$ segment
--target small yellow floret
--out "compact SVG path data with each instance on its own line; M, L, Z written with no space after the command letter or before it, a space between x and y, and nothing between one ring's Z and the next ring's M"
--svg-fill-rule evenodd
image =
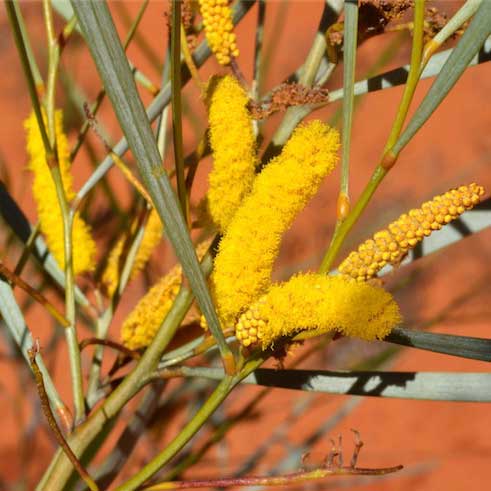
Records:
M339 133L320 121L313 121L308 124L298 127L279 155L272 160L255 179L251 193L246 197L234 216L220 244L211 279L219 314L224 325L234 324L238 314L266 291L270 284L273 264L278 254L282 235L290 226L297 215L317 191L322 180L334 167L338 159L336 153L339 146Z
M181 285L182 271L181 266L177 265L154 285L138 303L123 323L121 330L121 338L124 345L131 349L140 349L149 345L153 339L170 309L179 291ZM196 251L198 258L201 260L209 248L210 242L207 240L198 245Z
M358 337L366 340L383 339L401 320L398 305L390 294L381 288L340 276L330 276L315 274L303 274L293 277L289 281L272 286L268 293L262 297L241 315L236 325L236 337L243 346L250 347L260 346L263 350L272 347L277 339L284 337L292 337L300 333L305 333L310 337L336 331L348 336Z
M232 13L229 7L229 0L199 0L201 14L203 18L203 23L205 30L206 37L212 51L221 65L226 65L230 63L232 57L237 57L239 53L236 42L236 37L233 28Z
M255 139L252 126L252 118L247 108L248 98L244 90L233 76L226 76L219 79L212 79L213 91L210 98L209 113L210 139L213 155L213 167L209 175L209 189L207 195L208 209L213 220L222 232L225 231L244 197L250 192L255 175L256 158L255 147Z
M130 275L130 279L133 279L145 266L155 248L159 243L162 237L163 231L163 226L159 216L156 210L152 208L145 226L142 239L136 255ZM134 227L131 227L130 233L125 233L116 243L110 252L106 267L102 276L102 281L105 286L108 295L112 296L118 284L123 266L121 255L124 249L126 240L134 233Z
M62 269L65 265L64 254L64 228L55 185L46 160L46 155L39 128L35 114L31 113L24 124L27 135L27 149L29 156L29 168L34 174L33 193L37 208L41 231L45 237L49 249ZM77 211L73 219L72 236L73 269L75 274L93 271L95 266L96 245L92 237L90 228ZM62 180L67 200L71 201L75 196L70 168L68 140L63 130L63 115L61 110L57 110L55 114L55 129L58 158Z
M480 198L484 193L484 188L473 183L449 191L442 195L436 197L432 200L424 203L420 209L411 209L408 214L403 214L395 221L390 224L387 229L377 232L372 238L360 245L357 251L352 252L341 264L338 269L344 275L350 276L360 281L365 281L373 277L387 264L398 264L407 252L425 237L430 235L434 230L438 230L451 221L455 219L466 210L470 209L480 202Z

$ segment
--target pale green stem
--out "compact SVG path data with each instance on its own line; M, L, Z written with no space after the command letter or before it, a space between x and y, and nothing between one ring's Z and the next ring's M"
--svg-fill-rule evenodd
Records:
M109 306L97 320L96 327L96 337L100 339L106 339L108 330L122 294L130 278L130 276L144 233L144 227L139 227L135 233L121 272L119 283ZM97 345L94 349L94 353L89 375L87 395L87 403L89 407L93 407L97 398L97 393L99 386L99 380L102 362L103 351L104 345Z
M129 480L118 487L115 491L132 491L136 489L157 472L184 447L209 418L218 407L226 398L235 386L248 375L262 364L264 360L261 358L250 362L237 375L233 376L226 375L208 399L192 419L164 450Z
M27 85L33 108L40 131L43 144L47 158L48 159L53 158L53 150L48 137L42 114L35 81L29 61L29 57L23 42L22 31L18 17L12 1L8 0L5 5L13 33L14 38L26 79Z
M354 107L354 90L356 59L358 24L358 17L359 9L357 0L345 2L344 44L343 85L344 96L343 99L343 119L342 142L342 155L340 185L337 216L339 222L345 219L345 214L349 211L349 180L350 158L351 136Z
M181 288L174 302L172 307L152 342L146 350L134 369L110 395L94 413L90 415L86 421L76 429L74 433L66 440L78 458L84 452L111 419L115 417L124 406L141 388L141 381L156 369L163 353L172 339L177 329L184 318L193 300L192 292L186 288ZM61 491L66 484L73 470L70 462L64 455L59 449L50 466L37 487L37 491ZM211 255L206 255L201 264L204 275L209 275L212 267Z
M44 82L41 76L35 57L33 53L32 48L29 37L27 32L22 14L19 4L18 0L13 0L13 6L15 10L19 26L23 44L25 48L30 68L38 93L42 95L44 88Z
M423 44L424 0L416 0L414 18L414 31L410 70L401 103L384 151L381 161L376 168L360 197L342 224L336 228L330 245L322 261L319 272L324 273L329 272L346 237L368 204L371 198L395 161L391 156L391 149L400 134L405 119L419 78L421 57Z
M307 87L311 87L314 82L323 58L325 56L327 44L325 33L336 19L344 6L344 2L338 0L331 2L326 1L319 28L300 74L299 83ZM282 147L288 139L297 125L308 113L303 106L288 108L269 145L264 153L263 161L267 161L276 154L278 149ZM321 82L325 83L335 68L335 64L330 63L326 71L327 77Z
M75 297L75 281L73 268L72 245L72 228L74 215L69 206L65 191L58 159L55 125L55 93L57 76L60 57L60 48L55 33L51 4L49 0L43 0L43 8L49 47L48 72L46 100L46 109L48 125L48 135L51 145L54 150L54 159L48 162L55 187L63 223L65 270L65 317L70 324L65 330L71 373L75 415L75 424L80 423L85 417L85 406L81 365L81 359L75 325L76 320Z
M416 0L414 10L414 22L413 39L410 64L410 68L407 81L404 90L402 100L399 106L398 111L384 150L384 154L390 151L396 142L401 132L405 120L419 80L421 75L421 63L423 47L424 24L425 10L425 0Z

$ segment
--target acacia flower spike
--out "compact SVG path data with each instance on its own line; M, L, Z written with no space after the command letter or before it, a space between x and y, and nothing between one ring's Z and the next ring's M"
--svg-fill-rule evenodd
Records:
M397 303L390 294L380 287L358 282L344 276L330 276L308 273L292 277L289 281L273 285L268 292L241 315L235 327L236 337L244 347L260 346L263 350L271 348L278 339L285 337L291 338L300 332L310 337L336 331L348 336L358 337L366 340L383 339L396 326L402 321Z
M466 211L478 204L485 188L476 184L472 184L453 189L426 202L418 209L411 209L408 214L402 215L385 229L378 232L370 239L361 244L357 251L353 251L340 265L338 269L341 274L353 277L359 281L365 281L373 277L387 264L398 264L409 250L434 231L440 229Z
M147 222L144 229L143 236L132 267L130 275L130 279L134 279L139 272L144 268L154 250L161 240L163 233L163 226L160 217L153 207L149 214ZM125 233L116 243L110 252L106 267L102 276L102 282L106 289L108 295L112 296L119 282L122 267L121 258L127 238L133 234L134 228L132 227L129 233Z
M231 61L231 57L238 57L239 53L236 42L236 37L233 28L232 13L229 4L229 0L199 0L200 9L205 30L206 37L212 51L215 55L218 62L222 65L228 65Z
M282 152L270 162L254 180L252 191L244 200L234 216L220 243L219 250L214 263L214 270L211 277L212 286L220 317L225 326L234 324L237 316L269 288L273 264L278 254L282 236L292 223L296 216L316 193L323 179L334 167L338 159L339 133L320 121L313 121L298 127L284 147Z
M248 98L244 90L234 77L228 75L222 78L214 77L210 80L209 88L211 92L209 106L210 143L213 155L213 167L209 175L209 189L207 195L207 204L211 217L222 233L225 231L244 197L250 192L255 175L255 169L257 161L254 135L251 116L247 108Z
M153 339L170 309L180 289L182 277L182 269L180 265L176 265L152 287L138 303L122 324L121 333L121 339L124 346L134 350L143 348L149 345ZM201 260L207 251L211 242L207 240L198 245L196 252L199 260Z
M28 168L34 173L33 194L36 202L41 231L45 237L49 248L59 265L63 270L65 265L64 238L64 227L54 182L46 160L46 154L38 124L34 112L24 121L27 137L27 149L29 156ZM91 230L87 223L81 218L79 212L76 212L73 219L72 234L73 269L75 274L94 271L95 265L96 245L91 235ZM74 199L73 181L70 171L69 148L67 138L63 130L63 115L61 110L56 110L55 115L55 131L60 172L67 200L70 201Z

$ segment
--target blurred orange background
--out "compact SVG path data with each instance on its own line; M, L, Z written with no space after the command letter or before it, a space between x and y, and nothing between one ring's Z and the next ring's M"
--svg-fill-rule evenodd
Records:
M248 471L249 475L299 470L301 454L311 450L314 459L331 449L330 437L344 436L346 461L352 450L351 427L359 430L365 445L358 464L363 467L406 466L400 473L382 478L343 477L304 487L309 489L356 488L389 490L481 489L489 479L487 466L491 458L491 428L487 426L489 409L486 404L415 401L306 394L278 389L263 399L252 417L237 426L197 466L185 474L186 478L235 475L259 447L265 450ZM353 247L405 211L450 188L476 181L491 190L491 152L489 96L491 89L491 62L469 68L430 120L407 147L344 246L342 257ZM389 279L409 328L428 327L437 332L490 338L491 290L491 232L490 228L396 272ZM14 359L2 337L0 365L0 422L0 489L33 489L56 446L37 404L35 386L21 359ZM27 171L23 121L30 112L30 101L3 5L0 9L1 66L0 89L2 116L0 123L0 168L2 179L33 224L36 220L35 206L30 191L31 177ZM265 29L266 65L262 93L277 85L303 62L315 35L324 1L268 1ZM275 275L283 279L296 271L317 268L334 228L338 178L337 172L325 182L320 192L285 236ZM362 97L356 111L351 149L351 196L359 196L381 154L402 94L401 86ZM490 367L485 363L403 348L382 367L386 370L486 372ZM386 347L383 343L339 340L301 364L302 368L349 369ZM195 407L186 399L169 427L167 408L154 421L153 430L144 438L117 480L127 477L168 442ZM83 92L81 98L91 103L102 85L82 40L74 35L63 54L63 66ZM153 281L175 261L169 246L164 243L154 257L147 277L129 285L111 326L110 336L117 340L121 322L146 289L146 281ZM162 61L167 43L166 2L154 0L149 5L138 31ZM185 92L185 153L195 147L205 127L205 109L196 88L188 83ZM20 2L41 71L45 73L47 54L41 2ZM241 54L238 61L247 79L251 80L256 12L255 5L236 29ZM362 79L388 45L401 34L389 33L367 40L357 52L357 79ZM46 358L64 401L71 401L66 350L63 339ZM26 315L27 324L45 349L53 334L53 322L41 307L32 304ZM233 413L260 393L262 388L239 388L217 413L216 419ZM135 41L128 50L129 57L158 87L161 74ZM136 16L140 2L110 2L121 38L128 31L121 12ZM0 252L2 261L12 268L20 255L19 248L7 247L7 225L0 221ZM115 143L122 136L107 100L97 118ZM93 169L88 153L82 151L73 165L77 190ZM129 186L115 168L108 174L122 205L129 205ZM410 35L405 34L400 48L383 70L409 63ZM197 204L205 191L210 158L200 167L192 201ZM75 140L80 117L73 110L67 113L71 141ZM203 78L224 70L211 58L200 72ZM336 102L311 116L328 120L340 106ZM450 14L461 4L450 0L430 4ZM276 114L265 126L266 143L282 117ZM338 69L326 87L334 90L342 86L342 69ZM42 279L31 266L24 277L38 288ZM421 100L432 80L421 81L412 108ZM123 425L119 425L96 461L103 460ZM95 136L89 135L100 162L105 149ZM59 295L48 289L46 295L60 307ZM61 84L58 90L59 105L67 104ZM88 369L90 349L84 352L84 369ZM99 230L98 242L107 248L107 240ZM165 167L172 168L172 152L168 152ZM207 428L196 437L199 443L211 428ZM25 294L15 291L20 303L26 300ZM96 196L93 207L103 206L101 198ZM146 105L152 98L146 93L141 94Z

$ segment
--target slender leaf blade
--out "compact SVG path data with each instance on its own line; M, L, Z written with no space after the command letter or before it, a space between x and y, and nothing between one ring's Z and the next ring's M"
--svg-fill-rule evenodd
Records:
M107 5L103 2L94 1L80 2L72 0L72 6L76 14L82 31L87 42L119 122L137 163L145 185L151 196L155 207L165 225L167 234L181 263L201 310L204 315L213 334L222 346L222 353L226 350L226 345L205 279L192 244L185 221L166 173L162 167L159 151L143 105L137 91L133 77Z
M480 6L468 28L446 62L436 79L405 129L397 141L392 150L397 156L400 152L429 118L446 96L458 80L476 54L478 53L486 39L491 33L491 2L485 1Z

